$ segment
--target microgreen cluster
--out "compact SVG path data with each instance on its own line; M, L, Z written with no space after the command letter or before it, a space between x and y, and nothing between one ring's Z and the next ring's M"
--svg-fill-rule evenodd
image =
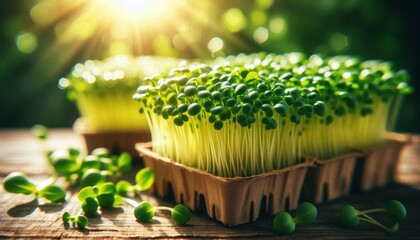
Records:
M293 218L288 212L284 211L281 212L276 215L273 221L273 229L276 234L284 235L288 235L294 232L297 224L309 224L315 221L317 217L317 211L316 207L312 204L308 202L304 202L298 205L296 212L296 216Z
M91 154L84 156L81 155L79 149L70 148L66 149L62 149L53 151L48 155L49 162L53 167L55 172L58 176L62 176L71 184L79 184L84 187L87 186L93 186L106 181L107 177L111 178L115 178L131 170L132 156L128 153L124 152L119 155L110 155L109 150L105 148L97 148L92 151Z
M69 212L64 212L62 216L63 222L66 223L74 222L75 227L86 228L88 224L88 219L85 217L93 217L99 214L98 210L120 207L123 201L130 202L135 201L125 196L130 195L134 195L142 191L148 190L152 185L154 181L154 172L148 168L142 168L136 175L136 185L131 185L128 181L122 180L115 184L112 182L99 182L92 186L86 186L79 191L77 197L81 204L81 212L75 216L71 216ZM81 223L78 223L80 217L82 218Z
M145 76L164 72L178 64L179 60L167 57L158 57L144 56L136 58L127 56L115 56L102 61L96 60L89 60L84 63L79 63L75 65L72 71L67 77L59 80L59 88L67 90L69 99L76 101L79 110L85 122L90 129L103 131L106 130L148 130L146 119L141 115L137 114L138 107L132 101L131 96L135 91L137 86L142 83L142 78Z
M29 195L33 195L38 198L44 198L50 201L55 203L64 201L66 196L66 192L62 187L52 184L53 183L50 178L44 183L37 186L31 181L22 173L18 172L13 172L6 176L3 181L3 186L6 191L12 193Z
M98 207L104 208L108 208L117 207L122 204L122 199L117 193L116 187L114 183L110 182L106 182L97 186L89 186L84 188L79 191L78 195L78 199L82 204L81 206L83 211L86 216L93 216L97 213Z
M141 103L140 112L145 112L152 134L154 151L175 161L224 177L249 176L300 163L302 154L323 159L342 154L351 150L369 147L383 141L388 122L388 113L398 111L394 106L398 96L410 93L413 89L408 85L409 77L405 71L395 72L389 63L378 61L363 61L359 58L344 56L325 58L315 55L308 58L298 52L284 55L263 54L241 55L220 59L210 64L193 64L183 67L173 68L167 77L153 76L145 78L143 85L139 86L133 97Z
M347 205L342 208L340 212L340 220L342 224L348 227L354 227L358 225L362 221L372 224L380 228L389 233L393 233L398 231L400 222L402 222L406 217L406 210L403 204L396 200L391 200L386 204L384 208L379 208L360 211L356 209L351 205ZM378 212L384 212L387 217L395 223L389 227L383 225L368 214L375 213Z
M92 216L97 213L98 207L105 208L109 208L116 207L120 206L123 200L123 196L134 195L147 190L151 187L154 181L154 173L151 169L147 168L142 168L136 175L136 184L132 185L127 181L123 180L119 181L116 185L111 182L100 183L94 186L89 186L85 187L79 191L78 196L79 201L82 203L82 209L86 216Z
M120 180L116 184L107 180L113 180L132 169L132 159L130 154L126 153L110 156L108 148L98 148L93 150L89 155L83 156L79 150L74 148L69 148L55 151L46 150L47 159L52 168L53 172L51 177L43 183L36 185L23 174L19 172L14 172L10 174L3 179L3 186L6 192L29 195L33 195L38 198L44 198L54 203L64 201L66 196L66 191L61 187L53 184L59 177L63 177L69 184L84 187L78 192L77 197L81 204L80 210L76 215L72 215L67 211L63 212L62 217L63 224L72 224L74 227L82 229L87 227L89 221L88 217L93 217L99 214L102 210L121 206L124 201L134 206L134 216L143 222L144 217L139 217L139 210L138 205L143 205L128 197L134 197L139 196L140 192L148 190L154 184L154 172L149 168L143 168L136 173L134 185L125 180ZM170 211L172 215L172 219L179 225L186 224L189 220L191 215L189 209L183 205L179 204L172 208L161 206L152 207L148 202L152 209L151 216L149 220L153 218L155 211ZM42 125L36 125L31 128L32 134L41 141L46 142L48 135L48 128Z

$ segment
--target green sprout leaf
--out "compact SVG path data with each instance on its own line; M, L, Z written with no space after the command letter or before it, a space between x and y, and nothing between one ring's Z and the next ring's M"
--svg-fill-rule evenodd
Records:
M316 207L312 204L308 202L306 202L299 204L299 206L298 206L295 219L294 218L295 223L308 224L313 222L317 217L317 211Z
M111 182L107 182L105 183L104 183L100 185L99 184L98 191L99 189L98 194L110 194L115 195L117 191L116 188L115 184Z
M149 222L154 216L154 209L152 205L148 202L142 202L136 206L134 210L134 214L137 220L141 222Z
M100 207L103 208L112 208L114 205L115 195L113 194L107 193L103 193L105 194L101 194L97 195L97 199Z
M65 200L66 194L65 190L63 188L56 185L49 185L39 191L38 196L44 198L45 198L52 202L61 202Z
M119 157L118 156L117 165L121 173L129 172L131 170L132 162L132 158L130 154L126 152L123 152Z
M317 210L313 203L305 202L298 205L295 218L293 218L289 213L284 211L277 214L273 221L273 228L275 233L282 235L286 235L290 234L294 232L297 224L308 224L314 222L317 216Z
M89 197L94 198L96 197L96 193L93 187L89 186L88 186L86 187L85 187L79 191L78 196L78 200L82 202L87 198Z
M88 224L88 220L87 217L86 217L82 215L77 215L79 216L76 216L74 220L75 226L82 229L86 228Z
M19 193L27 195L38 193L35 185L26 178L26 176L19 172L13 172L5 177L3 181L3 186L6 191L12 193Z
M122 197L119 195L114 195L114 198L113 207L118 207L124 202L123 197Z
M154 181L154 171L149 168L143 168L137 173L135 179L137 186L139 186L141 191L147 190L148 189L153 185Z
M353 227L359 224L359 221L358 212L354 207L350 205L347 205L343 207L340 212L340 220L342 224L348 227Z
M31 132L33 136L34 136L40 140L46 140L48 138L48 134L49 132L47 127L43 125L39 124L36 124L31 128Z
M87 217L83 216L84 215L70 216L72 215L68 212L64 212L62 215L63 224L64 223L72 223L76 226L75 227L83 229L87 227L88 223L88 221Z
M95 155L101 158L108 158L110 156L109 151L107 148L100 147L102 148L97 148L93 150L92 150L91 154L94 155Z
M63 213L62 216L63 223L69 223L71 220L71 215L70 213L66 211L66 212Z
M125 194L126 196L128 192L129 193L131 188L131 184L128 181L122 180L117 183L116 188L117 194L125 196Z
M386 215L394 221L396 222L400 222L404 220L405 219L407 214L406 209L402 203L396 200L392 200L388 202L385 207L385 211Z
M187 110L189 115L192 116L194 116L200 113L201 109L201 105L200 105L197 103L192 103L188 108Z
M184 93L185 95L190 97L195 95L197 92L197 88L193 86L186 86L184 89Z
M253 71L249 72L246 76L245 81L249 81L254 80L259 78L259 76L257 72Z
M314 112L319 116L324 116L326 112L326 107L325 103L321 101L317 101L314 105L313 108L314 106Z
M405 95L412 94L414 91L414 89L406 83L404 82L402 83L401 83L397 86L397 90L398 89L400 94Z
M172 209L171 214L173 220L179 225L183 225L189 222L189 221L191 217L191 213L189 209L185 206L181 204L178 204Z
M60 149L52 152L49 158L50 158L51 163L58 174L65 175L70 174L76 171L77 169L77 163L75 158L70 153L69 149Z
M105 178L98 169L88 169L83 175L81 179L81 183L82 187L90 186L94 186L99 184L105 182Z
M291 216L288 212L279 212L275 217L273 223L273 228L275 233L277 234L284 235L288 235L294 232L295 230L295 225L296 225Z
M90 169L94 169L101 170L102 168L103 163L102 162L99 158L98 156L94 155L89 155L85 157L82 163L81 170L82 174L83 173Z
M96 215L99 205L98 201L95 198L91 197L86 197L83 201L81 207L86 216L92 216Z

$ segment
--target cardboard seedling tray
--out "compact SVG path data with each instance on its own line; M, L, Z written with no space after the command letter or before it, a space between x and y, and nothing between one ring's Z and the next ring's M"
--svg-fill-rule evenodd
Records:
M315 203L319 203L332 200L350 194L353 189L357 191L367 191L377 187L382 187L387 183L394 180L394 176L396 171L402 150L409 144L417 141L413 136L395 133L389 133L387 137L387 141L382 145L366 150L357 151L330 159L326 160L320 160L315 158L311 158L315 165L308 170L304 186L304 191L306 199Z
M316 203L320 203L326 200L330 201L337 198L348 195L350 193L350 189L353 177L353 172L357 158L362 154L354 152L326 160L320 160L315 158L311 158L314 163L314 167L308 169L304 187L305 191L305 197L310 201Z
M188 167L161 156L151 150L151 143L140 143L135 145L146 166L155 171L155 179L154 190L161 198L173 194L176 202L185 204L194 211L199 209L204 206L209 216L217 220L230 227L256 220L261 211L273 214L286 209L295 209L298 204L301 191L307 169L312 165L311 161L306 161L300 164L294 166L257 175L250 177L244 177L226 178L215 176L195 168ZM265 205L265 209L260 208Z
M176 202L185 204L194 211L204 207L209 216L230 227L257 220L260 212L274 214L287 209L291 210L297 207L302 189L304 190L306 200L316 203L332 200L349 194L352 186L357 185L361 190L366 191L376 187L382 187L388 182L394 180L394 174L403 148L410 143L420 142L420 139L410 135L390 133L387 142L380 146L363 151L356 151L326 160L321 160L311 157L305 157L302 164L249 177L224 178L212 175L198 169L179 164L152 151L152 143L136 143L136 149L145 162L146 166L155 170L155 179L154 190L158 196L163 197L173 194ZM262 205L266 209L261 209Z
M100 147L104 147L108 149L113 153L128 152L133 156L138 156L138 153L135 149L135 144L139 142L146 142L151 140L151 135L149 131L95 131L89 128L85 123L82 118L78 118L75 122L73 126L73 131L82 137L83 139L86 152L90 152L94 149Z
M356 190L367 191L377 187L382 187L389 182L393 181L395 179L395 175L402 150L408 145L419 141L415 136L395 133L388 133L387 142L382 145L363 151L361 151L362 156L358 160L355 172L356 176Z

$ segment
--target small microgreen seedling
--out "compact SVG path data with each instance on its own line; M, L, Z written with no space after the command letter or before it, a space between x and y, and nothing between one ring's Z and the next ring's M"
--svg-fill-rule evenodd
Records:
M123 198L126 202L134 207L134 215L136 219L140 222L145 223L151 221L155 215L155 211L167 211L171 212L171 217L174 222L179 225L184 225L188 223L191 218L191 211L186 206L182 204L178 204L172 208L164 206L154 206L148 202L144 201L139 203L131 199Z
M42 141L43 141L47 140L49 132L47 127L43 125L39 124L35 124L37 125L32 126L31 131L32 135L36 137L38 139Z
M406 210L403 204L396 200L390 200L384 208L378 208L361 211L357 210L352 205L347 205L342 208L340 212L340 220L343 225L349 227L354 227L358 225L362 221L372 224L380 228L389 233L393 233L398 231L400 222L406 218ZM393 226L387 227L385 226L367 214L376 212L384 212L386 216L394 222Z
M153 185L154 179L154 171L149 168L144 168L137 172L137 173L135 177L135 185L131 185L128 181L122 180L118 182L116 186L116 190L119 195L126 196L130 194L134 195L142 191L146 191L147 190Z
M64 212L62 215L62 217L63 223L68 224L72 223L75 227L82 229L85 229L88 225L88 218L82 215L77 215L73 216L68 212Z
M64 189L56 185L54 185L47 180L49 184L42 184L37 186L32 182L23 174L19 172L13 172L4 178L3 182L3 186L6 191L12 193L30 195L32 194L38 198L44 198L50 201L55 203L65 201L66 193Z
M317 216L317 211L316 207L312 204L308 202L305 202L298 205L295 218L291 218L293 217L288 212L282 211L276 215L273 221L273 228L275 233L281 235L288 235L294 232L297 224L308 224L314 222Z

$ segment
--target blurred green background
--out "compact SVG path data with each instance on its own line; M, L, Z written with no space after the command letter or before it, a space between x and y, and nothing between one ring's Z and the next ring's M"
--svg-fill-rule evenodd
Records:
M420 101L420 47L420 1L410 0L253 0L109 0L0 0L0 128L16 128L29 127L38 123L51 127L70 127L79 115L74 104L66 99L66 93L57 86L58 80L68 74L76 63L92 59L103 59L117 54L144 55L158 55L208 59L242 52L247 53L262 51L280 53L299 51L309 55L315 53L325 56L344 54L360 56L366 59L380 59L393 62L396 69L406 69L410 72L415 93L405 98L396 129L401 132L420 132L420 108L416 106Z

